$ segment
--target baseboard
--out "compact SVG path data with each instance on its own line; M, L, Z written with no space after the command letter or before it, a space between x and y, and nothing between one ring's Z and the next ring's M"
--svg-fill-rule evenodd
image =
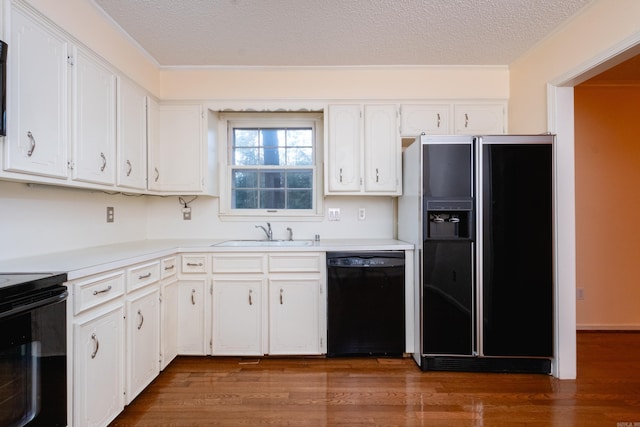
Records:
M579 331L634 331L640 331L640 324L577 324L575 328Z

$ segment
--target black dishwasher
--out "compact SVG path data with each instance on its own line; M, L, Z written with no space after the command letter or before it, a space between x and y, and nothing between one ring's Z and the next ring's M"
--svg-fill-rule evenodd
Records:
M405 349L405 251L365 251L363 252L327 252L328 293L327 320L328 325L327 356L331 357L344 356L402 356Z

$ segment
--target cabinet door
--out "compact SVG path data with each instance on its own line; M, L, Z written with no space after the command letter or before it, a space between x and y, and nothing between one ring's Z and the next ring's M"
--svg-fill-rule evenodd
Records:
M205 296L206 279L199 280L187 280L179 282L178 303L178 354L185 355L206 355L206 344L209 340L205 336L206 307Z
M360 105L329 105L328 110L328 134L326 162L326 184L325 193L356 192L360 191L361 183L361 109Z
M505 133L505 106L501 104L493 105L454 105L455 134L468 135L492 135Z
M118 84L118 121L119 125L118 132L118 155L117 182L118 186L139 189L146 189L147 169L147 97L144 91L126 78L121 78Z
M319 296L320 284L319 279L270 279L269 284L269 354L320 354L320 333Z
M66 179L68 175L67 163L68 159L67 148L68 98L67 75L68 71L67 58L68 43L63 36L13 5L11 20L11 40L8 76L9 103L7 120L8 126L8 136L5 140L5 170Z
M160 337L161 343L161 364L160 369L164 369L178 354L178 342L179 310L178 306L179 298L179 292L178 281L174 278L162 284L161 309L161 333Z
M159 374L159 356L160 352L159 345L160 314L159 303L159 289L154 289L135 297L127 302L127 336L128 340L127 353L127 405Z
M73 144L72 175L74 180L93 183L115 185L116 155L116 125L115 121L116 109L115 101L116 91L116 75L100 61L94 58L82 49L76 49L72 60L73 112Z
M364 125L365 191L375 193L399 194L401 188L400 181L401 159L401 142L397 122L397 109L395 105L364 105Z
M450 107L446 104L435 104L433 105L402 105L401 110L401 124L400 129L402 137L406 137L415 138L423 133L441 135L450 133Z
M203 188L203 160L205 143L202 137L202 109L200 105L159 105L154 113L156 115L154 124L157 128L150 143L149 187L154 190L172 192L201 192Z
M119 305L84 322L76 323L74 327L74 425L81 426L106 426L124 409L124 306Z
M260 355L264 354L262 342L263 338L263 305L262 292L264 279L260 278L244 279L239 277L225 278L221 277L213 279L213 294L212 353L218 355Z

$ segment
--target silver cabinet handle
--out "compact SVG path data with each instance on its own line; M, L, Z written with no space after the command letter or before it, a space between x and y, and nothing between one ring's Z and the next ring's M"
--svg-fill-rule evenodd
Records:
M203 263L191 263L187 262L187 266L192 267L199 267L203 266Z
M27 136L29 139L31 144L29 149L27 153L28 157L31 157L36 147L36 142L34 137L31 131L29 131L27 132Z
M126 174L127 178L128 177L131 175L132 171L132 165L130 161L128 160L126 160L126 164L128 167Z
M341 167L339 170L339 182L342 183L343 181L343 170Z
M253 291L250 288L248 297L249 305L253 305L252 296Z
M279 292L279 299L280 305L283 305L283 289L281 288Z
M440 113L437 113L437 127L440 128L441 122L441 118Z
M468 122L469 120L468 115L469 114L465 113L465 128L469 127L468 126Z
M97 290L93 291L93 294L94 296L102 293L106 293L110 291L112 288L112 286L110 285L106 288L101 290Z
M380 182L379 181L379 170L380 169L376 168L376 183Z
M91 355L91 357L93 360L96 356L98 352L99 348L99 341L95 333L93 333L91 337L91 338L94 343L94 350Z
M140 309L139 309L137 313L139 317L140 320L138 325L137 328L139 331L142 327L144 322L144 317Z
M191 296L191 301L192 305L195 305L196 304L195 297L196 290L194 289L192 289Z
M175 264L167 266L164 269L165 271L174 269L175 268Z
M100 156L102 160L102 164L99 171L104 172L105 168L106 168L107 162L106 156L101 151Z
M154 169L156 175L154 181L157 182L158 182L159 178L159 172L157 168L154 168Z
M148 274L138 276L138 279L141 280L151 277L151 272L147 273Z

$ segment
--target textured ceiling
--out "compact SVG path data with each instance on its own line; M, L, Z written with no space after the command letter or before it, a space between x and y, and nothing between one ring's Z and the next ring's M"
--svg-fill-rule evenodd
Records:
M92 0L162 66L350 66L387 65L507 65L544 38L592 0Z

